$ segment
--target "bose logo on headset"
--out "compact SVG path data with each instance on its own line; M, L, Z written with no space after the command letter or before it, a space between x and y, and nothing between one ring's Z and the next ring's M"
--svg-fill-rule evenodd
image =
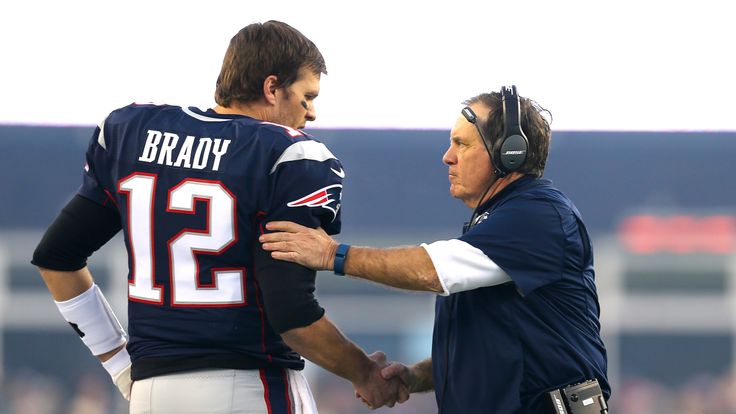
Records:
M502 86L501 91L502 105L504 124L504 132L502 137L495 142L486 139L486 135L479 127L475 113L468 107L463 108L462 113L467 120L475 125L484 142L491 142L493 146L489 152L498 177L502 177L521 168L526 160L528 148L528 140L521 126L520 111L520 101L515 84L511 86Z

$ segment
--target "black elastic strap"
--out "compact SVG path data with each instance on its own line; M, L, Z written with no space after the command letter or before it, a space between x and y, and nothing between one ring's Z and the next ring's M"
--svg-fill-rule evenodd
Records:
M121 225L119 214L114 207L103 206L81 196L77 194L62 210L51 226L47 230L39 244L34 251L31 263L37 266L53 270L66 271L74 271L85 267L87 258L106 243L120 231Z

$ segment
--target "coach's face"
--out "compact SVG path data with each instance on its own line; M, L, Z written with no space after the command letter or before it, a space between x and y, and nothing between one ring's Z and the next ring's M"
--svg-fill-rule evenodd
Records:
M300 69L298 79L292 84L285 88L280 88L275 92L276 98L276 103L273 115L272 122L298 129L303 129L308 121L314 121L316 117L314 102L319 93L320 87L320 75L306 68Z
M450 192L453 197L461 200L467 207L475 209L484 192L492 182L494 175L492 174L493 168L483 142L475 126L471 123L461 114L457 119L455 124L450 133L450 145L443 157L443 162L448 165L450 186ZM477 114L488 114L489 108L482 104L477 103L469 106Z

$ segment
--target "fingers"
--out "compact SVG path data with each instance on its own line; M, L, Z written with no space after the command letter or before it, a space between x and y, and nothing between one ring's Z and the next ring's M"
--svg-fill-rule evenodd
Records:
M286 241L276 241L272 242L268 242L262 244L263 249L267 251L296 251L294 243Z
M273 231L280 231L294 233L310 229L310 228L303 226L293 222L285 221L274 221L266 224L266 229Z
M399 363L393 363L386 366L381 369L381 375L384 379L389 380L396 377L400 377L405 372L407 368L403 365Z
M275 233L266 233L259 236L259 241L263 244L269 243L284 242L294 240L294 236L292 233L282 232L277 232Z
M398 403L402 403L406 402L409 398L410 394L406 386L402 384L399 388L398 393L398 397L397 401Z
M300 264L298 253L294 252L273 251L271 254L272 258L279 260L291 262Z

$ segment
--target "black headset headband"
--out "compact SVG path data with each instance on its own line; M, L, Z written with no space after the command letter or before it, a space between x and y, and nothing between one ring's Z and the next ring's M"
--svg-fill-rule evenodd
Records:
M521 126L520 105L520 99L517 92L516 85L509 86L504 86L501 90L504 121L504 132L503 137L493 148L493 159L494 165L500 173L499 176L504 176L511 172L517 171L521 169L527 157L528 145L528 140Z
M524 135L520 123L520 101L517 93L516 86L512 85L511 87L505 86L501 89L502 100L504 119L504 138L513 135Z

